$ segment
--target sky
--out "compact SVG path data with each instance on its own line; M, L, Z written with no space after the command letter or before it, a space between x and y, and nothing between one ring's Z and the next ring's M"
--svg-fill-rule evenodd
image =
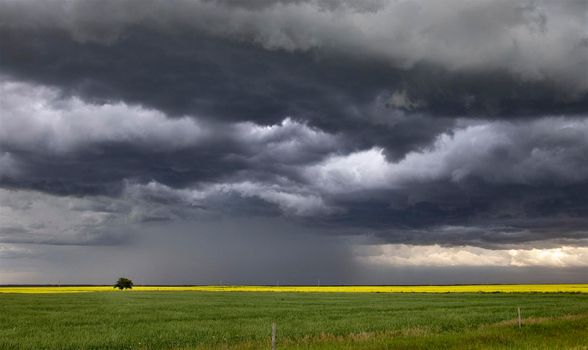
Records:
M140 284L377 284L538 283L588 283L588 1L458 0L437 1L413 0L0 0L0 284L43 283L110 284L123 275Z

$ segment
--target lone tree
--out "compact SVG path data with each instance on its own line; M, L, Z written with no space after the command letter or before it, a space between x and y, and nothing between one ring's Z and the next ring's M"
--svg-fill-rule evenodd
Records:
M114 286L114 288L118 288L120 290L128 289L132 289L133 285L133 284L132 280L128 279L129 278L120 277L117 282Z

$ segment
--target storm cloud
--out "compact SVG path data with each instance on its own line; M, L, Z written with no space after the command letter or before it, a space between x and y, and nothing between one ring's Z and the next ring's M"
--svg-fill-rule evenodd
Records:
M406 283L425 282L431 270L471 271L482 268L493 282L498 268L511 268L513 280L526 269L544 268L548 277L569 267L569 281L578 279L587 263L588 207L588 4L584 1L397 1L293 0L235 1L225 0L129 1L0 0L0 260L7 261L0 273L11 281L29 281L39 275L31 261L50 261L50 275L83 250L100 262L112 251L127 252L135 258L117 258L110 266L131 264L147 283L213 283L215 272L238 283L274 283L282 271L293 271L292 283L310 283L319 276L304 276L303 271L313 264L323 266L322 275L332 275L332 283L389 283L385 270L395 266L420 270L415 278L393 275ZM277 247L261 259L220 258L207 252L206 245L251 255ZM175 263L158 265L156 277L140 266L151 255L162 261L176 253ZM259 266L278 260L290 244L294 250L272 271ZM166 268L181 272L167 277ZM259 270L258 274L243 271L248 267Z

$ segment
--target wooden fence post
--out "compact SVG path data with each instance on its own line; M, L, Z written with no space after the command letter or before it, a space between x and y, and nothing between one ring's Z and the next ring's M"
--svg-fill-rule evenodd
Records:
M520 307L517 307L518 315L518 325L520 329L522 326L521 314L521 310Z
M276 337L277 327L275 322L273 322L272 325L272 329L271 344L271 348L272 350L276 350Z

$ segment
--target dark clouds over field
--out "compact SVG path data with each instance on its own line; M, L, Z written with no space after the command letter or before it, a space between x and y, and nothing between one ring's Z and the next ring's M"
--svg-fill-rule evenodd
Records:
M68 279L60 273L66 266L72 281L88 278L97 282L125 267L148 282L214 282L216 277L241 283L272 283L281 274L291 275L290 283L303 283L328 275L334 283L429 283L431 273L451 282L473 282L513 280L532 275L537 281L586 279L581 268L588 265L588 70L588 3L584 1L293 1L133 1L30 1L2 0L0 4L0 256L0 281L32 281L42 275ZM108 260L107 273L91 267ZM83 263L82 252L95 260ZM303 272L322 266L311 276Z

